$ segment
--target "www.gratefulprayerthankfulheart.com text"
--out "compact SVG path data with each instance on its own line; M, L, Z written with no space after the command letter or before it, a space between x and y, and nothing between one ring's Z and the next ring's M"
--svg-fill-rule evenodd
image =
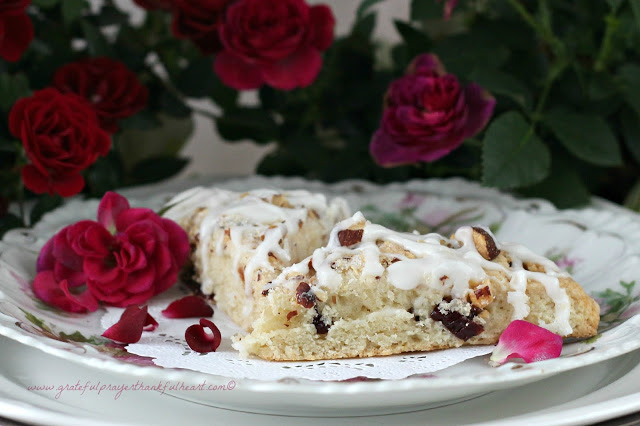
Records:
M232 391L236 386L236 382L232 380L227 383L221 384L209 383L205 380L198 384L186 384L181 381L161 381L150 383L139 380L134 384L118 383L107 383L99 381L95 382L89 380L85 381L78 380L74 383L58 384L41 384L28 386L26 390L37 392L54 392L55 399L59 399L64 393L71 393L82 396L88 393L94 393L101 396L106 394L116 400L120 398L124 392L130 392L151 391L163 394L166 392L189 391Z

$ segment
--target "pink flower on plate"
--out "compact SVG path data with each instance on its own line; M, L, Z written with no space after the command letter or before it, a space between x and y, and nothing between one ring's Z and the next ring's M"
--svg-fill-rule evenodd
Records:
M99 302L121 307L143 303L151 297L171 287L177 280L178 272L187 259L189 252L188 238L185 232L174 222L159 216L151 210L142 208L131 208L125 198L113 192L107 192L100 203L97 216L99 221L81 221L66 227L53 237L42 249L37 264L38 274L33 284L34 293L42 300L61 309L73 312L83 312L96 310Z
M514 358L521 358L527 363L545 360L559 357L562 350L562 337L547 330L539 326L523 320L515 320L510 323L500 336L499 341L490 358L490 364L494 366L502 365L508 360Z
M493 112L495 100L490 94L477 84L471 83L464 88L454 74L447 74L438 57L432 54L423 54L414 59L406 75L392 82L385 97L384 109L380 127L373 137L370 146L370 152L377 163L385 167L421 162L433 162L445 156L461 145L464 140L473 136L485 127Z

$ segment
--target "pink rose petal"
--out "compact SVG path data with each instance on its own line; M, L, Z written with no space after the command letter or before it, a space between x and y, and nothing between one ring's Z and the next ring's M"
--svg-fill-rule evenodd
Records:
M112 340L124 343L135 343L140 340L144 327L148 324L147 321L148 314L146 305L141 308L135 305L132 305L125 309L118 322L113 325L101 335Z
M162 311L162 315L167 318L179 318L202 317L211 317L214 312L212 308L203 298L193 295L191 295L172 302L166 309Z
M503 364L508 360L514 358L521 358L527 363L545 360L559 357L562 350L562 337L547 330L537 325L521 320L516 320L511 322L501 335L499 341L490 358L490 365L497 366Z
M97 215L98 222L101 224L113 235L116 231L116 219L120 213L131 208L126 198L114 192L109 191L105 193L99 205Z
M215 324L204 318L200 320L199 324L195 324L187 328L185 335L185 339L190 348L195 351L201 353L214 352L219 346L221 342L221 333ZM213 334L208 334L204 329L205 327L210 329Z

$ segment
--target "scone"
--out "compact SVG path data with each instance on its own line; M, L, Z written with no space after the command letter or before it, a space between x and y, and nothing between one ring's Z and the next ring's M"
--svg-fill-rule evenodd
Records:
M240 326L248 330L256 317L254 309L255 300L261 298L262 287L279 275L284 268L302 260L327 242L329 234L334 225L350 215L345 200L337 199L328 204L325 196L301 190L289 191L262 189L241 193L212 188L197 187L180 194L167 203L169 207L164 216L174 220L187 231L192 247L192 260L195 271L195 278L200 284L203 294L213 294L216 304Z
M249 354L270 360L309 360L388 355L412 351L425 351L470 345L493 344L512 320L523 319L566 337L588 337L596 334L599 320L599 307L568 274L563 272L551 261L517 244L498 243L489 230L479 227L461 227L450 239L436 234L419 235L395 232L366 221L360 212L333 228L327 247L316 250L312 256L286 269L271 283L264 286L257 307L259 314L249 335L234 337L234 347L245 355Z

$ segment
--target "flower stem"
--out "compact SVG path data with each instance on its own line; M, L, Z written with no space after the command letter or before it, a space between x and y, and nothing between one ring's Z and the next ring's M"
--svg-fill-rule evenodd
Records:
M528 25L537 33L542 40L550 46L554 54L559 57L564 56L565 49L562 43L553 33L551 26L551 17L546 0L541 0L540 7L542 17L542 21L540 22L523 6L519 0L507 0L508 2L526 23Z
M606 25L605 32L594 67L595 71L600 72L605 70L612 52L614 37L620 26L620 22L612 11L605 19Z

